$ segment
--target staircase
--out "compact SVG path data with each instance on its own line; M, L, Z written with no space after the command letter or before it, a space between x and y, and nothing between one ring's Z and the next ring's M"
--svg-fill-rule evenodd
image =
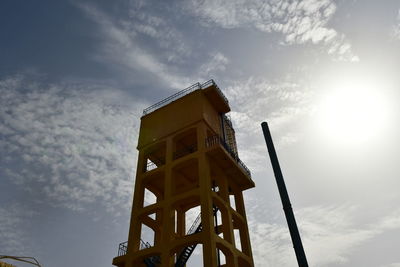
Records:
M195 249L197 245L197 243L195 243L183 249L176 260L175 267L184 267L186 263ZM187 235L189 235L197 233L202 231L201 214L201 212L197 217L196 219L187 233ZM218 207L213 207L213 211L214 217L218 211Z
M196 243L187 247L182 250L177 258L175 265L175 267L184 267L186 263L192 254L195 249L197 245L197 243ZM201 214L201 212L196 218L189 230L188 229L187 235L189 235L197 233L202 231ZM159 256L151 256L153 257L146 258L144 259L144 263L145 263L147 267L155 267L161 263L161 260ZM141 247L142 249L151 247L151 244L142 240L141 241ZM218 211L218 207L214 207L213 211L214 217Z
M147 267L155 267L162 262L159 256L155 255L144 259L144 263L145 263ZM143 240L140 240L141 243L140 244L141 249L150 248L151 246L152 245L148 242L144 242Z
M231 120L228 116L224 115L223 115L222 119L223 117L224 133L225 133L224 140L228 145L230 149L233 153L235 155L234 158L237 158L238 156L237 146L236 141L234 128L233 128Z

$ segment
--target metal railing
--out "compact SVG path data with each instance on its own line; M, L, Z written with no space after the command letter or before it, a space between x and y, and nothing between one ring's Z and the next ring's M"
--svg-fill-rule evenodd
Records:
M230 116L229 116L225 114L223 114L223 118L224 122L226 122L230 127L231 128L233 129L233 126Z
M238 164L245 172L251 179L251 173L250 171L244 163L240 160L238 156L233 150L223 139L223 138L218 135L207 137L205 141L206 147L211 147L218 144L222 145L225 149Z
M156 255L154 255L144 259L146 266L155 266L161 263L161 259L160 256ZM152 245L148 242L144 242L141 238L140 240L140 250L146 249L152 247Z
M145 172L150 171L157 168L158 166L153 162L149 161L146 165Z
M243 170L247 173L250 178L251 178L251 172L245 164L237 157L236 159L239 166L243 168Z
M156 255L155 255L144 259L144 263L145 262L147 266L156 266L156 265L161 263L161 261L160 256ZM127 254L128 242L128 241L124 242L119 244L118 252L118 256L123 256ZM152 247L152 245L148 242L144 242L141 238L140 240L140 250L146 249Z
M189 230L188 229L187 235L190 235L196 232L198 228L201 223L201 213L199 213L199 214L196 218Z
M38 266L38 267L42 267L41 266L37 259L33 257L21 256L2 255L0 255L0 259L9 259L21 262L23 262ZM16 267L15 265L0 261L0 266L3 267Z
M210 86L214 85L217 90L217 91L222 98L224 99L225 103L227 103L228 105L229 101L228 100L221 90L214 81L212 78L211 80L210 80L206 82L201 85L202 89L204 89Z
M190 93L193 91L200 89L201 89L201 84L199 83L195 83L189 87L174 94L162 100L143 110L143 115L146 115L156 110L157 109L162 107L181 97Z
M124 242L123 242L119 244L118 252L118 256L122 256L127 254L127 247L128 241Z
M122 256L127 254L128 245L128 241L127 241L119 244L118 252L118 256ZM151 244L149 242L145 242L142 240L140 240L140 250L145 249L151 247Z
M140 250L147 249L145 248L150 248L151 246L152 245L148 242L144 242L141 238L140 240Z
M195 249L197 245L197 242L185 248L179 253L175 265L175 267L181 267L185 266L186 263ZM193 234L202 231L201 213L200 213L192 225L192 226L187 233L187 235ZM217 216L216 215L219 210L219 207L214 206L213 209L213 216Z
M224 100L227 104L229 103L228 99L225 96L215 82L211 79L212 80L207 81L202 84L198 82L174 94L162 100L143 110L143 116L148 114L184 96L196 90L208 88L210 86L215 86L216 89L219 94Z
M147 172L155 169L164 165L165 164L165 160L164 159L160 159L153 156L147 158L147 163L144 165L143 172Z

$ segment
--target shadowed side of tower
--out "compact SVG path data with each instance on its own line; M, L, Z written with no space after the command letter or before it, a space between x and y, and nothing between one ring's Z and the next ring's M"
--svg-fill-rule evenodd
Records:
M218 266L254 266L253 261L242 191L255 186L250 172L238 156L234 130L230 120L225 114L230 111L229 102L212 79L204 84L198 83L146 109L141 119L141 123L138 146L139 153L128 241L120 244L118 256L113 259L113 265L120 267L149 266L185 266L197 245L201 245L203 252L203 265L211 267ZM198 210L197 219L189 215Z

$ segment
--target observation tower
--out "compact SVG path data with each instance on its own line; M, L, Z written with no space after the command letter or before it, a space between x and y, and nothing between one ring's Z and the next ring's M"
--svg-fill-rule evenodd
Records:
M174 266L186 266L188 260L197 246L202 248L203 265L209 267L221 266L254 267L242 191L255 186L249 170L239 158L235 138L235 133L230 120L226 114L230 111L229 102L213 80L201 84L197 83L157 103L143 111L137 148L139 152L128 241L119 245L118 256L113 259L113 265L120 267L155 266L169 267ZM192 215L197 211L196 217Z

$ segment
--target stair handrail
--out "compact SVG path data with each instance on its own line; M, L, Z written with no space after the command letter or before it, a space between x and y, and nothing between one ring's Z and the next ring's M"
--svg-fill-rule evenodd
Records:
M177 267L184 266L187 261L191 255L197 245L197 243L193 244L184 248L180 253L175 264L175 267ZM201 212L197 217L195 221L188 232L188 235L191 230L192 230L200 219L198 218L201 218ZM215 215L219 210L220 209L216 206L214 207L213 208L213 215ZM196 229L196 233L202 226L201 220ZM190 250L190 252L185 258L186 253L185 252Z
M141 239L140 240L140 249L143 249L151 247L151 245L147 242L146 242Z
M194 228L195 229L197 230L198 226L195 226L201 224L201 211L195 220L190 228L187 233L187 235L189 235L195 232Z

